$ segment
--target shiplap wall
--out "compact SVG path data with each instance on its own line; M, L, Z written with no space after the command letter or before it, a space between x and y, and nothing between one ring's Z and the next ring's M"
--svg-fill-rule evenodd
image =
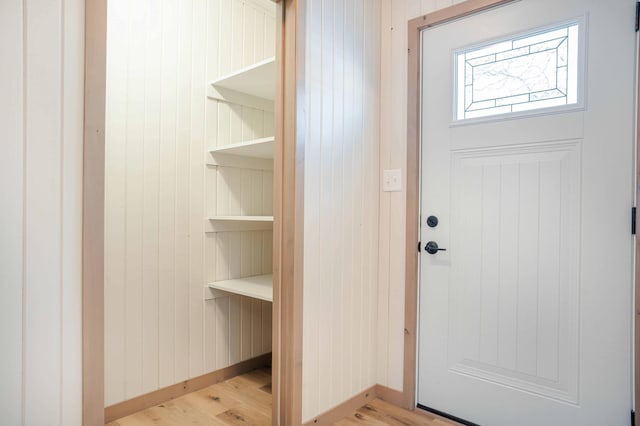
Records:
M404 184L402 192L381 192L380 203L380 231L378 313L379 326L376 353L378 354L377 383L402 391L403 381L405 276L406 188ZM381 137L380 164L381 169L403 169L403 183L406 182L407 104L407 23L410 19L462 2L464 0L382 0L382 29L381 112L380 133Z
M0 338L3 343L0 367L0 423L8 425L81 425L81 307L82 177L84 38L84 2L80 0L3 0L0 5L0 143L2 150L0 157L0 284Z
M348 399L357 393L376 383L376 329L378 257L380 66L381 2L364 0L310 0L307 4L306 50L307 94L305 166L304 289L303 360L303 420L309 420Z
M271 272L271 232L263 230L205 233L205 218L211 215L258 211L264 215L272 211L272 171L207 166L208 148L273 134L273 113L206 98L207 82L275 54L275 13L249 0L110 0L108 14L106 214L105 221L105 403L109 405L271 351L271 304L237 296L204 301L204 283L210 281Z

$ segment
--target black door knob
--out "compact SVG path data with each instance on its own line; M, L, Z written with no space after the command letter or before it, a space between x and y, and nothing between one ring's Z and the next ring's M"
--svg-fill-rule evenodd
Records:
M438 218L435 216L432 215L428 217L426 222L429 227L433 228L437 226L439 222Z
M430 254L435 254L439 251L445 251L447 250L443 248L439 248L437 243L434 241L429 241L425 246L425 250Z

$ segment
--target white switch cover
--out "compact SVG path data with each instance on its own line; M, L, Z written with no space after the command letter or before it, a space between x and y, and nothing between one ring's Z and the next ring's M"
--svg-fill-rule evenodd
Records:
M383 171L383 192L396 192L402 190L402 178L401 169L387 169Z

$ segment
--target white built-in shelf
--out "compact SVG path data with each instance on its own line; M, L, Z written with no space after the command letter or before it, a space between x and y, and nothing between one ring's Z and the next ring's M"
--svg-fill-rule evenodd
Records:
M273 222L274 219L273 216L253 216L240 215L236 216L214 216L208 218L212 221L237 222Z
M275 86L275 58L272 57L222 77L210 83L214 86L220 88L228 89L258 97L270 100L274 100Z
M249 231L268 230L272 229L274 220L273 216L256 216L241 215L237 216L214 216L208 217L205 221L205 233L232 231Z
M264 275L214 282L208 284L207 287L214 289L271 302L273 301L272 278L272 274Z
M238 143L210 149L209 152L212 154L228 154L254 158L269 159L274 159L274 137L267 137L259 139Z

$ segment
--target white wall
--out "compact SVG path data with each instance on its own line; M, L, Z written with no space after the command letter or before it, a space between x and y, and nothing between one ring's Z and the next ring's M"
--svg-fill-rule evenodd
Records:
M382 192L380 199L380 232L378 314L377 379L378 383L402 391L403 382L405 274L406 190L400 192ZM411 19L462 2L462 0L382 0L382 58L381 103L382 107L380 130L381 134L380 169L403 169L403 182L406 182L407 102L407 22Z
M205 233L205 216L255 211L271 214L272 171L206 166L207 148L273 134L273 113L206 98L208 81L275 54L275 12L242 0L110 0L108 11L105 258L105 384L106 406L206 373L270 351L271 347L271 304L237 296L204 301L204 284L210 281L271 272L271 231Z
M0 157L0 285L0 339L3 343L0 358L0 417L5 425L81 425L81 288L82 176L84 33L84 3L80 0L3 0L0 4L0 139L2 150Z
M407 20L459 3L463 0L412 0L348 1L342 2L310 0L308 6L307 50L308 118L305 176L305 266L303 377L303 419L308 420L342 402L369 385L377 383L399 390L403 387L404 332L406 192L381 192L379 172L384 169L401 169L406 183ZM354 130L353 120L362 120L357 109L363 105L370 109L364 112L364 126ZM368 311L371 302L377 305L373 314ZM363 10L366 15L364 32L361 22ZM368 98L364 98L358 83L362 84ZM365 57L372 61L362 69ZM377 295L372 302L367 290ZM373 339L366 333L375 329ZM369 362L374 362L374 368L369 371Z
M380 95L380 42L381 2L365 0L309 0L307 4L306 78L307 84L305 170L303 377L303 420L310 420L376 383L376 323L378 272L379 145Z

